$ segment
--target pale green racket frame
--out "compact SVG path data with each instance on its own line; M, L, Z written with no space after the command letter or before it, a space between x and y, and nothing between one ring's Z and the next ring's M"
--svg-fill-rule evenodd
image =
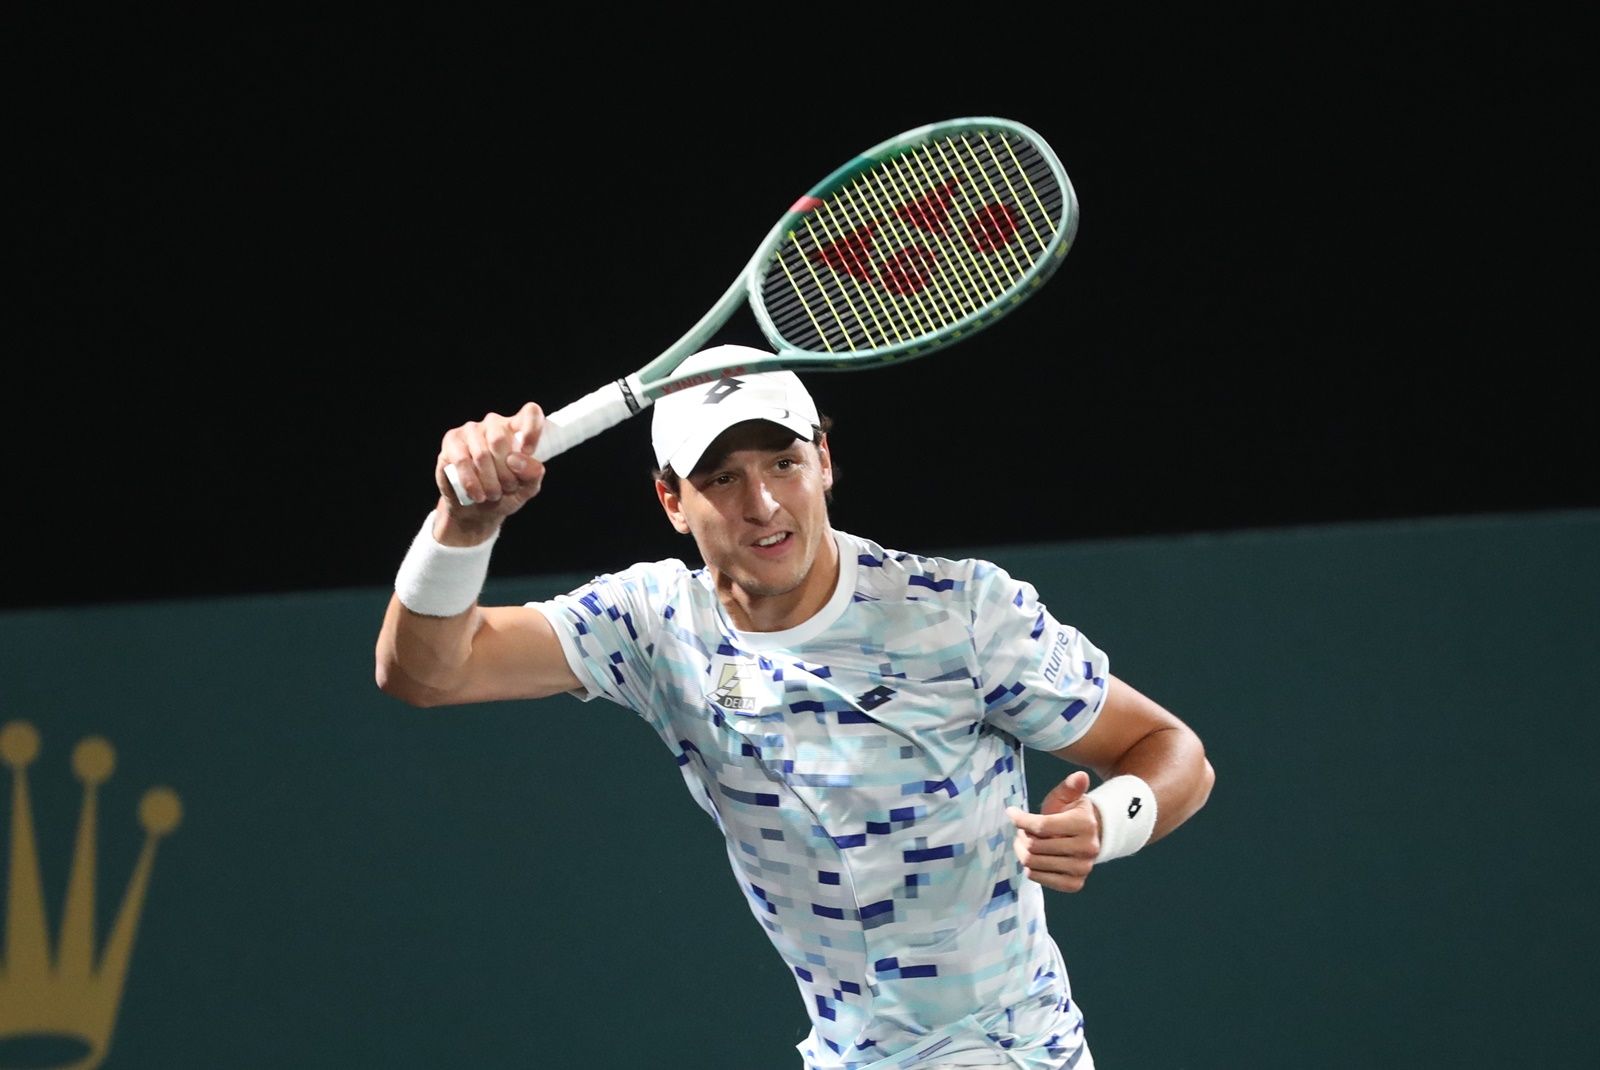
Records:
M799 371L852 371L919 356L968 336L1003 316L1047 281L1070 249L1078 227L1079 207L1071 182L1055 154L1036 132L1018 123L993 116L952 120L915 128L869 149L828 176L796 202L805 210L790 210L768 233L759 250L714 306L685 335L636 374L643 385L642 407L690 381L699 381L707 372L671 374L686 357L696 352L736 312L742 301L748 301L763 333L777 350L772 357L741 366L740 373L787 369ZM1015 135L1027 140L1047 163L1061 192L1062 204L1055 232L1030 268L993 301L951 324L907 343L838 353L821 353L791 348L784 341L759 296L767 263L779 254L816 201L824 201L853 178L922 145L964 133L979 131Z
M963 339L996 321L1033 293L1052 275L1070 248L1078 227L1079 209L1075 192L1062 166L1046 142L1028 127L1000 117L978 117L945 121L913 129L867 150L817 184L774 226L748 264L711 309L681 337L646 366L548 415L534 456L546 461L646 408L665 394L725 374L743 374L786 369L799 372L864 370L914 358ZM764 304L760 293L766 266L785 249L808 215L851 181L912 150L947 139L987 133L1024 139L1048 165L1062 199L1051 235L1025 272L970 312L931 331L891 345L831 352L797 349L786 343ZM698 352L746 301L776 353L736 365L678 370L686 358ZM460 503L472 504L452 463L445 470Z

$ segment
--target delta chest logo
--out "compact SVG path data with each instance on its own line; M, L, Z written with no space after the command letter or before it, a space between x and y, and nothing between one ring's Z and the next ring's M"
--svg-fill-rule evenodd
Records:
M728 713L747 718L757 718L781 710L784 705L784 687L781 670L765 659L740 652L731 655L720 653L713 655L707 670L705 699Z
M0 1067L24 1066L41 1070L94 1070L107 1058L154 864L157 842L178 827L182 814L179 797L169 788L155 787L145 792L138 807L138 819L145 832L144 844L110 930L102 947L95 948L97 825L97 790L112 775L116 752L100 737L83 738L72 751L71 768L84 790L57 941L52 950L27 775L42 746L38 731L28 722L13 721L0 728L0 759L11 771L12 780L4 955L0 960Z
M754 667L746 663L729 661L721 664L717 687L708 696L711 701L727 710L742 713L753 713L757 708L758 702L753 693L756 680Z

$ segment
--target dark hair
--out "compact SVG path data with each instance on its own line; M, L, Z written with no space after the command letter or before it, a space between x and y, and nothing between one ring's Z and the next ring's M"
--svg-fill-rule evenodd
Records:
M673 494L679 493L679 475L669 464L661 468L653 469L653 479L664 483ZM813 425L812 444L820 445L822 439L831 429L833 421L827 414L819 414L819 424ZM832 492L830 488L825 495L826 500L832 502ZM838 468L834 465L833 470L835 483L839 476Z

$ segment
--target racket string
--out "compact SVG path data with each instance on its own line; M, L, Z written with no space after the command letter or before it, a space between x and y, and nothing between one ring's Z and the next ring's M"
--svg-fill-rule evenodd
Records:
M888 276L884 281L887 291L901 300L897 306L902 323L908 327L913 338L928 333L935 320L935 311L921 293L925 287L920 257L910 251L914 246L902 245L896 252L882 262L888 266ZM878 182L876 189L858 180L843 192L853 196L859 206L871 209L880 220L879 229L900 230L899 207ZM871 172L868 177L877 177L877 172Z
M925 232L928 239L939 245L943 240L943 191L948 188L948 182L940 180L939 176L930 176L926 192L919 197L913 196L891 214L905 248L919 248L919 237L908 230L907 214L913 217L909 222ZM965 279L951 279L946 283L963 283L959 290L950 285L934 289L939 298L954 297L966 308L958 315L951 317L950 322L954 322L983 303ZM915 188L903 182L891 193L882 189L882 178L896 178L891 169L896 165L903 165L904 156L891 161L872 175L884 195L902 199L915 192ZM947 249L935 253L935 262L949 262Z
M1011 184L1011 176L1014 172L1026 185L1033 204L1041 209L1041 218L1049 228L1052 238L1056 231L1053 215L1043 212L1043 205L1036 189L1017 157L1012 144L1008 139L1001 139L1013 166L1013 169L1001 168L1001 173L1005 176L1008 188L1019 202L1023 200ZM1048 245L1048 239L1040 236L1035 226L1031 215L1024 213L1024 218L1042 252ZM985 144L990 145L988 137L984 135ZM990 151L994 151L991 144Z
M947 261L955 265L967 287L967 293L973 298L970 308L976 308L996 299L1006 287L1001 286L996 290L992 271L986 275L984 268L989 266L977 261L957 234L953 250L947 250ZM966 210L971 211L970 198L963 183L953 179L946 179L943 186L950 189L965 202ZM918 180L926 181L933 177L926 174L927 166L932 163L924 145L922 153L913 154L924 164L924 174ZM946 162L945 169L955 173ZM972 284L972 280L976 280L976 288Z
M843 294L853 287L870 314L870 323L858 315L853 322L836 321L839 341L825 333L822 339L825 348L860 349L910 340L925 332L909 322L904 310L891 300L895 289L871 255L874 225L866 221L875 215L860 204L858 191L846 191L807 216L807 230L812 242L809 252L797 239L794 246L798 259L808 265L820 261L835 270L828 281L834 281ZM823 280L812 273L825 294ZM799 293L798 298L805 303L805 294ZM855 302L846 300L854 312Z
M808 233L819 248L843 249L847 260L845 273L871 318L871 327L858 317L856 326L861 327L866 347L909 339L900 326L895 311L888 301L884 284L857 229L850 222L835 211L832 202L825 202L819 211L811 214L828 239L829 244L825 246L818 242L811 218L807 218ZM864 279L873 285L865 285Z
M955 317L941 294L937 302L930 302L918 285L908 285L908 278L918 265L904 262L892 265L875 261L867 251L881 225L867 220L892 219L888 204L858 182L812 213L823 225L826 246L807 222L812 244L811 257L845 267L844 273L836 277L845 291L856 290L858 301L849 302L857 314L856 331L841 322L841 334L850 337L850 348L870 348L907 341L953 321ZM870 320L860 317L857 302L870 312ZM823 339L830 349L832 340Z
M800 349L839 352L890 346L946 329L995 303L1027 277L1054 238L1064 197L1049 162L1028 141L1017 136L979 130L914 147L854 176L804 217L770 263L762 285L763 303L780 336Z
M831 231L830 243L836 245L843 242L848 251L849 263L846 274L862 306L866 309L872 326L864 332L868 338L889 339L892 335L895 341L907 340L896 321L894 310L889 306L880 279L875 279L875 270L865 250L858 248L859 243L840 230L839 221L831 206L825 204L821 212L813 214L819 227L826 232ZM809 217L807 221L808 235L821 246ZM866 322L857 314L857 323L865 328ZM862 280L876 281L876 285L868 285ZM855 301L851 301L851 309L855 310Z
M966 312L951 309L949 293L935 288L932 301L923 295L927 281L923 271L929 261L905 222L908 206L918 205L915 200L907 201L899 192L885 189L882 173L885 166L860 176L842 191L837 199L847 204L861 220L876 220L862 225L889 232L900 247L886 262L893 262L898 272L883 289L902 298L899 307L902 321L908 324L915 337L956 321ZM968 312L973 306L969 300L966 304Z
M956 162L967 179L963 189L968 200L969 220L969 243L980 240L974 235L982 230L984 244L993 244L991 232L997 228L995 220L996 213L1004 211L990 176L982 172L974 176L969 163L972 157L971 145L963 138L964 153L959 156ZM1011 251L1009 241L1005 241L999 247L1009 253L1014 273L1008 269L1003 258L995 258L987 264L997 275L1005 271L1006 289L1027 269L1022 268ZM980 201L986 189L992 199L987 202ZM972 200L975 192L981 203L974 204Z

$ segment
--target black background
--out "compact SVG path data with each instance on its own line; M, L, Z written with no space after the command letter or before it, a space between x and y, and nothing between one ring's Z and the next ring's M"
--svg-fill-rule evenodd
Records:
M854 154L911 126L966 115L1003 115L1038 130L1060 156L1083 205L1077 244L1049 286L987 332L912 365L810 382L835 424L838 526L914 550L1600 505L1585 368L1593 362L1588 102L1580 94L1577 28L1523 14L1498 18L1412 8L1406 15L1098 15L1009 12L835 25L820 11L799 24L644 22L616 11L514 24L157 24L19 25L10 70L13 294L2 414L12 447L3 609L385 585L434 497L430 475L440 436L453 425L535 399L550 410L644 363L699 319L789 203ZM592 572L693 549L668 530L649 489L648 419L640 417L553 462L544 493L500 540L495 573ZM761 343L745 314L717 339Z

